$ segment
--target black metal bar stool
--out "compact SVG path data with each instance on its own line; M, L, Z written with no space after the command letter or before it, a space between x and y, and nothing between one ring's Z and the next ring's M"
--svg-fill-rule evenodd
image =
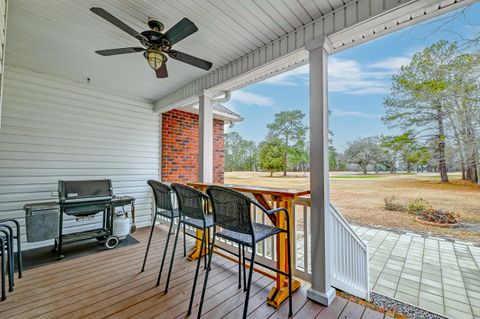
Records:
M252 250L248 280L246 287L246 296L243 314L243 318L247 318L248 305L253 271L255 263L265 268L276 272L288 277L289 295L289 316L292 316L292 283L291 262L289 262L287 273L255 261L255 248L256 244L272 236L282 233L287 233L287 259L291 261L289 214L285 208L280 208L271 210L267 210L260 204L246 196L238 192L223 187L215 186L208 186L207 193L212 203L214 222L212 242L209 252L209 259L200 301L198 315L200 319L204 300L213 253L213 248L215 244L215 240L217 236L236 243L245 247L250 247ZM273 226L266 225L252 222L251 215L251 204L255 205L268 215L275 214L283 210L287 217L287 229L278 228ZM221 231L217 232L217 226L223 228ZM243 254L244 261L246 258L244 252Z
M191 236L201 241L200 254L197 263L190 301L188 310L188 314L190 314L198 276L198 274L201 262L201 253L204 247L207 247L209 235L209 229L213 224L213 216L207 214L208 210L208 196L194 188L179 184L172 184L172 188L174 189L177 196L181 217L178 226L178 230L180 229L180 224L187 225L199 230L203 230L203 234L202 238L198 238L195 236L187 233L187 235ZM174 262L174 256L176 245L178 240L179 230L177 232L173 248L169 271L165 289L165 293L167 293L172 269ZM206 254L204 259L206 268Z
M12 292L14 288L14 272L15 268L14 253L14 242L17 241L17 258L19 278L22 278L22 257L21 253L20 230L20 226L18 221L14 219L0 219L0 235L1 275L1 299L2 301L6 299L6 274L8 275L9 283L9 292ZM16 229L15 233L12 227L12 223Z
M14 276L13 253L13 248L12 241L13 243L12 229L9 227L4 225L0 225L0 240L1 270L1 301L6 300L6 275L8 275L9 288L9 292L13 292L14 282Z
M5 264L5 257L7 236L4 233L0 232L0 254L1 260L0 258L1 278L1 298L0 300L3 301L6 299L6 287L5 289L6 284L5 273L6 269Z
M155 200L155 205L154 210L155 214L153 219L150 233L145 255L141 271L142 272L144 271L147 258L151 243L152 237L157 219L157 218L161 216L169 219L170 223L169 229L161 263L158 277L156 285L159 285L161 276L163 269L165 260L167 253L170 237L175 219L180 218L179 209L173 208L172 197L174 191L170 186L154 180L150 180L146 183L152 188ZM184 239L184 256L186 256L186 243ZM185 233L185 226L182 231Z
M11 235L12 239L16 240L17 252L17 262L18 278L22 278L23 274L22 275L23 267L22 257L21 242L21 238L20 234L21 230L20 227L20 223L15 219L7 218L9 219L0 219L0 225L7 226L12 230ZM15 229L15 233L14 233L12 228L11 227L12 223L14 225ZM13 248L13 241L12 242L12 250Z

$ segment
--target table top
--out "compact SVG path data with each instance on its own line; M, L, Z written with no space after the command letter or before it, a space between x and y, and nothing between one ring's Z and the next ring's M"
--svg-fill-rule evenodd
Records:
M220 186L232 189L241 192L245 192L259 194L264 194L273 196L290 197L296 197L308 195L310 194L310 190L305 190L291 189L270 187L254 186L246 185L224 184L203 183L197 182L188 182L187 185L195 187L205 187L213 185Z

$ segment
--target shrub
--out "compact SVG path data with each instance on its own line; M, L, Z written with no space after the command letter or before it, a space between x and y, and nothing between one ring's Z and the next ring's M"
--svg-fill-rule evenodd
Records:
M398 201L398 199L393 196L388 196L384 198L384 201L385 209L389 211L398 211L402 212L407 210L406 209L404 205Z
M428 209L432 208L430 204L425 200L422 198L416 198L415 200L408 203L407 205L407 209L409 213L417 215L418 214Z
M440 209L429 208L425 210L424 210L420 213L419 218L426 221L438 223L443 224L454 224L459 222L460 215L457 213L452 212Z

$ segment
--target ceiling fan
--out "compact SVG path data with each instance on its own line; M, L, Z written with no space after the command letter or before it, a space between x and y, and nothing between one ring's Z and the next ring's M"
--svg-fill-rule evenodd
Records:
M129 47L94 51L98 54L104 56L142 52L147 60L151 68L155 70L157 78L166 78L168 75L166 64L167 60L167 55L171 58L208 71L212 67L212 63L185 53L176 50L172 50L172 46L199 30L194 23L186 17L181 20L166 32L163 34L164 24L150 17L147 24L151 29L139 33L123 22L103 9L98 7L91 7L91 11L124 31L139 40L143 47Z

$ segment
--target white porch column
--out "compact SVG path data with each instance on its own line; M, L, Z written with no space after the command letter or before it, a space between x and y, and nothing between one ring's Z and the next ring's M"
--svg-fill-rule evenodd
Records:
M213 183L213 113L212 98L209 92L205 92L199 96L199 139L198 143L199 147L198 168L198 182Z
M329 43L327 37L321 37L313 40L307 44L306 49L309 53L310 101L310 177L311 199L311 231L312 273L311 288L306 292L309 299L328 306L335 297L335 290L331 285L331 275L330 262L331 258L330 241L329 184L329 171L328 148L329 142L328 119L328 53Z

